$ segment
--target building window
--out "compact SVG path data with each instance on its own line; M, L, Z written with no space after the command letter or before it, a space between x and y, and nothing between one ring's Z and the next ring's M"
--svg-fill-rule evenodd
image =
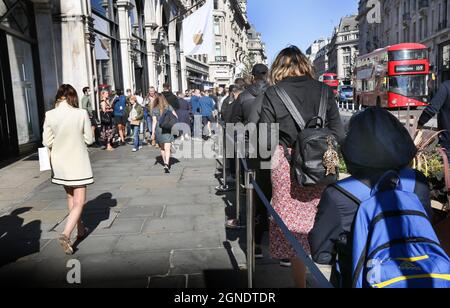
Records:
M220 27L220 20L219 18L215 18L214 23L214 29L215 35L219 35L221 34Z
M216 57L221 57L222 55L222 51L221 44L220 42L216 42L215 48L216 52Z
M10 116L15 117L16 127L12 127L6 122L9 138L17 133L17 140L13 140L13 143L20 146L36 142L40 139L39 106L37 94L37 86L35 78L35 71L34 54L36 41L35 40L35 35L32 30L34 21L33 8L29 1L14 1L14 6L10 1L0 0L0 23L2 27L0 36L5 39L6 46L2 46L0 53L0 80L10 79L12 88L1 89L11 93L12 101L5 103L8 108L7 112ZM0 139L2 145L4 141L3 138L5 137L2 131L4 123L1 123L4 119L0 118ZM5 87L8 85L4 84L1 86ZM4 64L8 63L9 67Z

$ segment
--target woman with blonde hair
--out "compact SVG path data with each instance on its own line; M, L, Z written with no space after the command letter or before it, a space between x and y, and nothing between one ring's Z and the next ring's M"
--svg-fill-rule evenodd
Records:
M291 171L290 161L300 129L277 93L277 87L282 88L288 95L306 122L310 121L316 117L319 113L323 84L313 79L313 69L309 61L299 48L290 46L279 53L272 67L270 74L271 87L267 90L263 103L261 115L261 123L274 124L279 124L279 144L274 147L275 151L272 158L272 169L271 174L273 190L273 197L272 202L273 206L288 228L296 237L307 253L311 253L307 236L313 227L320 199L325 187L320 185L302 187L296 181ZM292 268L296 285L301 288L306 288L306 269L304 265L297 257L293 249L284 236L281 229L271 220L270 231L270 252L273 258L283 260L285 265L292 264ZM344 139L344 130L338 109L333 97L332 90L329 88L326 117L326 126L339 142ZM269 131L269 143L271 138Z
M43 143L50 151L50 155L52 170L52 183L63 186L67 194L68 206L70 213L64 230L59 239L59 241L65 253L69 255L74 253L71 241L71 236L76 226L78 231L78 240L84 239L87 235L89 230L84 225L81 220L82 213L85 205L87 185L93 184L94 180L87 145L93 144L95 140L91 127L91 124L88 113L84 110L78 108L78 96L76 90L71 86L66 84L59 87L56 97L55 109L47 112L44 125L43 139Z
M101 97L101 137L104 141L104 146L107 151L114 151L112 144L113 136L113 119L114 111L113 106L109 98L109 93L107 90L103 90L100 95Z
M152 138L152 142L154 139L160 148L162 158L164 165L164 170L166 174L170 173L170 169L171 147L175 139L172 133L171 129L164 129L160 126L165 117L167 113L171 113L175 117L177 118L177 115L174 109L169 104L163 94L158 94L154 102L152 110L153 123Z

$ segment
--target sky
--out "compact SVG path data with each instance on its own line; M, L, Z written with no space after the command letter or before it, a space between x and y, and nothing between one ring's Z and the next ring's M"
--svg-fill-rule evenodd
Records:
M279 51L289 45L293 44L298 46L304 51L317 39L323 37L331 37L334 27L338 26L341 18L346 15L356 14L358 10L358 0L248 0L248 15L250 21L262 35L262 39L266 44L266 49L270 63L274 59Z

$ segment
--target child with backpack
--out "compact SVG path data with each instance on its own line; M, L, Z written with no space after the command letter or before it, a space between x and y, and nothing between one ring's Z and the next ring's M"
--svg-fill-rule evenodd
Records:
M400 122L387 111L379 108L370 108L351 119L350 130L342 148L342 152L351 177L328 187L323 194L318 209L315 224L309 235L309 239L313 260L320 264L333 264L332 283L337 287L352 288L427 288L432 287L443 288L450 287L450 260L441 247L432 226L432 212L428 182L424 175L408 167L417 153L413 140Z

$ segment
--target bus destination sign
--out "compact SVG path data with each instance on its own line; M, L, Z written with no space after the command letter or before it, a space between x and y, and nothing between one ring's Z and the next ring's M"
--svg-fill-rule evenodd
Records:
M417 64L415 65L404 65L396 66L395 69L395 73L410 73L419 72L423 72L426 70L426 66L423 64Z

